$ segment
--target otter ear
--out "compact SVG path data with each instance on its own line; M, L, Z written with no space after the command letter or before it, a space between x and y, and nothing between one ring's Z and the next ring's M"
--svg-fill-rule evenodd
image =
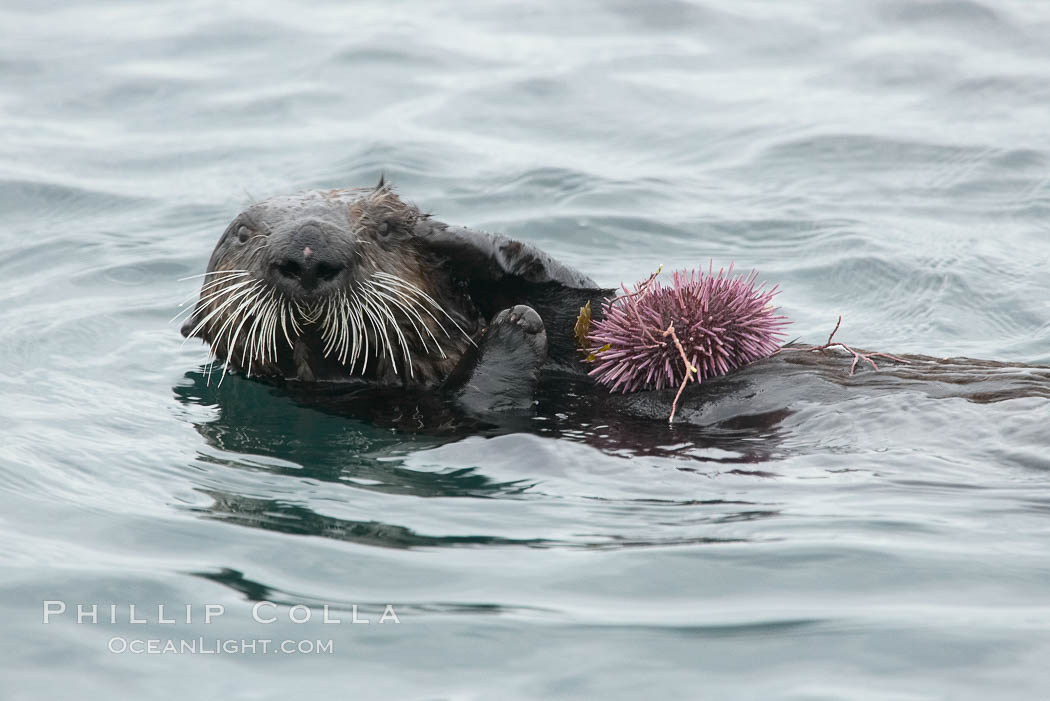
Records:
M384 188L385 184L385 173L381 171L380 179L378 183L375 187L375 190L379 190Z
M598 285L583 273L561 263L537 247L504 236L461 227L453 227L428 219L421 219L415 226L414 237L421 246L446 260L455 275L471 282L494 282L513 281L535 285L551 283L574 289L597 289Z

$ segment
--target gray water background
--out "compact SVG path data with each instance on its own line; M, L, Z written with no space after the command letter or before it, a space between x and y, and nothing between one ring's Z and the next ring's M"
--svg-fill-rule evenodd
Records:
M370 185L384 172L404 196L446 221L509 233L537 244L609 285L642 279L655 269L735 262L780 285L793 336L820 343L842 313L841 339L882 350L1050 364L1050 4L1043 2L728 2L258 2L6 2L0 9L0 699L185 698L523 699L527 698L982 699L1050 697L1050 471L1047 400L1032 398L984 404L903 393L824 407L801 400L764 445L703 446L694 434L653 429L661 450L605 450L589 441L525 433L442 442L311 411L238 376L200 392L204 350L169 323L226 224L250 200L307 188ZM333 639L332 655L130 655L106 650L111 638ZM44 626L42 600L120 606L121 623L77 624L69 613ZM213 624L157 624L156 604L227 607ZM275 601L283 623L253 623L252 603ZM310 625L286 622L293 604L317 607ZM402 623L378 625L376 611L393 603ZM371 625L346 624L353 604L371 613ZM154 622L128 624L127 604L136 603ZM317 624L326 603L345 623Z

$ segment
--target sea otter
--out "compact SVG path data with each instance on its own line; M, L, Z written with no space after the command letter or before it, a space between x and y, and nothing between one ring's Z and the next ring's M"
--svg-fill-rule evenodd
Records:
M312 191L255 202L231 222L213 251L197 302L182 327L183 336L202 338L229 370L284 383L295 396L341 410L365 397L369 416L387 412L391 424L427 424L419 416L437 417L430 424L448 423L449 406L470 416L503 421L533 408L539 378L553 378L542 402L555 414L589 415L599 423L612 414L665 420L674 399L674 390L614 394L590 381L573 333L579 309L589 302L596 319L601 313L601 302L616 293L531 245L502 236L440 223L399 197L383 180L374 188ZM908 363L853 376L845 371L849 361L833 354L784 352L686 390L679 409L679 422L710 426L789 414L797 402L838 402L865 393L912 389L934 397L960 397L979 402L1030 396L1050 397L1050 369L973 360L906 356Z
M528 408L537 379L544 367L582 374L585 370L572 333L579 308L588 302L597 310L600 300L614 293L534 247L505 237L442 224L401 199L383 180L374 188L312 191L255 202L231 222L213 251L195 307L181 328L184 336L202 338L227 368L253 377L307 383L348 383L386 390L435 392L454 398L465 407L480 412Z

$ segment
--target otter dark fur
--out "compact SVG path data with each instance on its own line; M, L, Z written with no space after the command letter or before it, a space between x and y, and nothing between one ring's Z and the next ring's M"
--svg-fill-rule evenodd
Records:
M373 189L313 191L256 202L233 220L218 242L210 259L199 300L181 332L204 339L227 368L255 377L312 382L348 382L403 389L439 389L462 396L472 406L485 405L481 395L493 394L493 406L524 406L542 366L582 373L572 331L578 308L589 301L597 303L613 291L600 289L593 281L532 246L500 236L450 226L434 220L400 198L383 182Z

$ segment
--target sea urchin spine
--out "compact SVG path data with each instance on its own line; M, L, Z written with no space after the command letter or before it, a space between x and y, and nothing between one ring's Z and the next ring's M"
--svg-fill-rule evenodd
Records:
M663 287L652 277L620 296L604 302L602 319L594 322L588 335L589 351L594 357L594 367L589 374L612 391L630 392L683 386L695 376L698 381L727 373L746 364L773 354L780 346L787 321L771 303L777 288L766 291L763 284L756 285L757 271L733 277L731 264L728 270L720 269L715 275L711 265L707 275L693 271L674 272L669 286Z

